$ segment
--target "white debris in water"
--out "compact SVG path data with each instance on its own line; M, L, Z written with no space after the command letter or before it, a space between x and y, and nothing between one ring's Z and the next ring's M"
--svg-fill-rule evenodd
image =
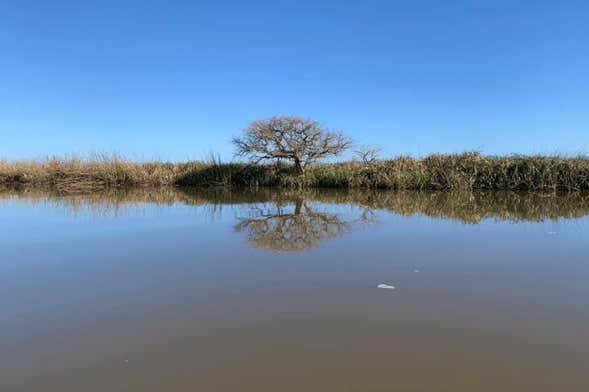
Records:
M415 273L418 273L421 272L417 269L414 270Z
M550 231L546 234L553 235L557 234L558 233L554 231Z
M394 286L386 284L380 284L376 287L378 288L385 289L394 290L395 288Z

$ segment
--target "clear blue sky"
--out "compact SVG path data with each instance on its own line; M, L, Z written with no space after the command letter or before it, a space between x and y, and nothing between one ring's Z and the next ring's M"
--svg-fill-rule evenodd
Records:
M5 1L0 8L0 157L11 159L60 154L114 151L140 159L158 158L176 160L199 158L214 150L227 160L232 158L230 139L252 120L278 114L295 114L316 119L330 127L344 131L359 144L378 145L386 155L409 154L419 156L433 152L457 152L476 149L488 154L519 153L555 153L573 154L589 152L589 2L585 1L327 1L68 1Z

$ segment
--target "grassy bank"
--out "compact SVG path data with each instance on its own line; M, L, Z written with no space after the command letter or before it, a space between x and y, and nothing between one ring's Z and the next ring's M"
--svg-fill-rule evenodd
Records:
M545 191L564 190L568 191L589 190L589 158L575 158L532 156L486 157L477 153L448 155L434 155L419 159L403 157L366 164L351 162L315 165L302 175L295 175L292 167L285 165L258 165L239 163L204 162L170 163L160 162L138 163L115 157L102 157L87 159L72 158L68 159L56 158L38 161L0 162L0 186L5 188L34 187L50 188L61 191L131 187L170 186L275 186L291 188L371 188L417 190L512 190Z

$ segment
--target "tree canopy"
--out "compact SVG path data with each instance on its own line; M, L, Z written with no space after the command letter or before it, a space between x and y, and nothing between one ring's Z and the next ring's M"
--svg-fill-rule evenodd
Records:
M325 157L338 155L351 145L351 141L339 132L330 131L322 126L316 121L299 117L287 116L278 116L252 122L244 131L242 136L233 139L233 143L237 149L237 155L246 156L257 162L265 160L288 160L293 162L297 173L302 173L312 163Z

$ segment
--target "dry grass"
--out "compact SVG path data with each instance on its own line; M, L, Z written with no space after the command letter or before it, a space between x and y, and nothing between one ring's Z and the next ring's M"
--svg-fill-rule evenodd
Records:
M0 186L5 188L28 187L40 187L63 191L132 187L167 186L243 186L247 187L276 186L291 188L355 188L433 190L516 190L549 191L563 190L570 191L589 190L589 159L584 157L572 158L553 156L524 156L486 157L477 153L434 155L421 159L402 157L367 164L356 162L317 165L301 175L296 175L290 165L257 165L238 163L223 164L219 161L178 163L155 162L141 163L128 161L117 156L98 156L90 158L54 158L38 161L0 162Z
M574 158L530 156L486 157L477 153L466 153L449 155L432 155L422 159L403 157L367 165L352 162L332 165L319 166L307 174L301 181L321 187L338 186L351 187L426 190L533 190L546 191L563 190L572 191L589 189L589 158Z
M57 157L33 161L0 162L0 184L6 187L35 186L67 191L127 187L173 185L181 177L190 171L198 170L205 165L201 163L186 163L182 164L158 162L138 163L129 161L115 155L110 156L101 155L87 158L61 158Z

